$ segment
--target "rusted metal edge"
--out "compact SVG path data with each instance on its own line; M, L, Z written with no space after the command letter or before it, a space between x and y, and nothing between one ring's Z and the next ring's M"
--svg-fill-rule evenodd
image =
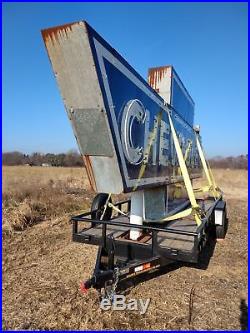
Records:
M156 67L150 68L148 70L148 82L151 87L156 90L159 90L157 89L156 88L156 84L163 78L165 70L172 67L171 65L167 65L165 66Z
M78 21L76 22L75 22L58 26L44 29L42 30L41 31L42 36L45 43L46 45L46 43L49 39L53 41L54 40L58 41L59 37L59 35L63 32L67 37L68 33L68 32L72 31L72 26L77 25L82 25L86 26L86 22L84 21Z
M96 192L97 190L96 184L91 162L90 160L90 156L88 155L82 155L85 166L87 174L92 190Z

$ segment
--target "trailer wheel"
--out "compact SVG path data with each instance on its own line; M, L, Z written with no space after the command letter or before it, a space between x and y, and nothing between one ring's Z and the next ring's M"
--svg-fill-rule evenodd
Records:
M223 212L222 223L222 225L217 225L215 226L216 236L217 239L224 239L227 231L228 219L227 221L226 208Z
M95 220L100 220L104 210L105 205L107 201L109 195L106 193L100 193L96 195L92 203L91 210L91 218ZM108 220L111 218L112 214L112 209L111 207L107 207L103 217L103 220ZM110 197L109 202L113 203Z

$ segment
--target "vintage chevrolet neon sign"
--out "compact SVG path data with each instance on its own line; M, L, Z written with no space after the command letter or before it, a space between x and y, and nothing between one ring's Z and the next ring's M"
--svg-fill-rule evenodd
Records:
M124 153L128 162L134 165L138 165L142 163L149 163L145 153L149 144L149 110L146 110L143 105L139 100L130 100L126 105L123 111L123 115L121 125L121 137ZM165 121L161 120L159 131L160 142L157 146L157 140L155 139L152 145L152 165L156 165L158 159L159 165L166 166L170 166L168 165L176 166L178 162L173 143L172 135L171 137L169 124ZM187 141L183 134L179 132L179 141L184 155L190 145L190 151L187 157L186 162L187 166L190 167L199 166L199 159L197 149L194 149L193 142L189 138ZM134 121L144 127L144 138L143 145L135 147L133 137L133 129ZM171 160L169 158L170 147L173 152ZM176 114L175 119L181 123L181 120ZM157 119L155 116L154 122L157 123Z
M171 110L172 117L186 161L191 178L200 177L200 162L197 152L193 127L193 115L194 105L192 99L181 82L178 76L172 67L160 68L158 72L153 71L149 78L150 85L101 37L85 22L80 22L42 30L43 37L48 53L80 151L83 156L90 181L95 191L116 193L129 192L138 189L163 185L181 181L182 177L179 173L178 163L170 129L167 111ZM171 82L166 82L167 78L171 78Z

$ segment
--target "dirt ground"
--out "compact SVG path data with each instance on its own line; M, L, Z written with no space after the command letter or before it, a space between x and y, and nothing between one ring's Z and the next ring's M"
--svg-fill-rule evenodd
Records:
M95 263L96 247L87 245L71 242L71 226L68 222L70 215L81 210L89 207L94 194L89 189L84 169L21 167L3 167L3 238L2 255L3 329L50 330L118 329L123 330L141 329L196 330L238 330L247 328L247 171L215 170L215 176L220 187L224 190L228 205L229 227L226 239L210 245L204 255L202 269L194 265L175 264L160 272L154 272L143 277L132 279L125 286L128 299L137 298L152 298L148 310L144 315L131 311L102 311L99 307L98 295L95 290L91 290L86 294L82 294L79 288L80 282L90 276ZM192 307L189 300L192 294Z

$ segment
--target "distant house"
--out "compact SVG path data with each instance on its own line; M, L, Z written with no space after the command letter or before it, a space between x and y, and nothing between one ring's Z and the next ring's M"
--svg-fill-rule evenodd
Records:
M51 167L51 164L47 163L42 163L42 165L40 166L45 167Z

